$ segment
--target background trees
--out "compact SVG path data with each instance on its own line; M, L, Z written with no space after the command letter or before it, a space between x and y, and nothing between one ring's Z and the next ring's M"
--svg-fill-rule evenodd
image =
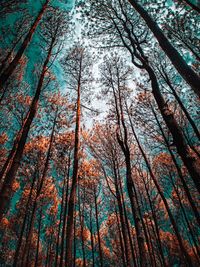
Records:
M0 152L0 219L0 264L16 266L119 266L199 266L199 228L200 224L199 207L199 141L198 100L195 91L198 95L197 75L199 66L198 36L196 32L198 20L197 15L198 7L194 2L182 1L161 2L143 1L92 1L76 2L74 7L67 1L36 1L31 7L30 2L2 1L0 11L3 12L0 43L1 57L0 74L2 78L0 93Z

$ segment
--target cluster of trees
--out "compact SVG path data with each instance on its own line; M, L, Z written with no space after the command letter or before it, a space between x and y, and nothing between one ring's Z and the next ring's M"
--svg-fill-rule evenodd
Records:
M0 51L0 238L0 266L106 266L144 267L149 266L200 266L199 230L200 156L199 143L200 139L198 109L200 90L199 65L200 53L197 33L198 25L199 5L192 1L171 1L99 0L76 1L73 10L68 10L68 1L51 0L37 1L30 7L30 1L0 1L1 26ZM96 100L106 103L103 118L95 106Z

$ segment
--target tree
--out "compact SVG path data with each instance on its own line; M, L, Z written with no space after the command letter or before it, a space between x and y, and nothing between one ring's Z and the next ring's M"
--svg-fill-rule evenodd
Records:
M14 152L12 149L11 152L15 154L11 157L12 161L10 164L9 168L6 172L3 185L1 191L1 195L0 220L1 220L3 215L6 211L8 205L12 195L12 183L13 183L22 158L24 149L31 125L34 118L37 112L40 95L42 90L43 84L46 79L45 75L46 75L49 68L50 61L53 51L58 43L59 41L59 37L64 34L63 28L63 23L65 22L61 19L63 18L60 13L51 14L51 18L47 18L46 31L44 35L46 34L48 48L46 58L43 64L40 76L36 90L35 94L30 105L30 107L26 117L23 123L22 129L20 131L20 136L18 141L17 139L17 147ZM50 23L54 21L54 24ZM49 23L49 28L47 27Z
M50 1L51 0L46 0L41 9L39 13L31 27L25 38L16 54L14 58L9 64L7 68L1 73L0 78L0 87L2 88L5 84L16 68L25 50L29 44L31 40L34 33L35 33L36 29L44 14L47 8Z

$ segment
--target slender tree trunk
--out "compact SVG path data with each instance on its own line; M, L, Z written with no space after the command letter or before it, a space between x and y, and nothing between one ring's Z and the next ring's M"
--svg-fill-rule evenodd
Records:
M165 267L167 266L165 260L164 254L162 246L162 244L159 231L159 227L158 223L157 218L154 207L153 206L150 195L148 190L147 185L145 181L143 176L141 175L145 188L145 189L147 196L151 211L155 227L156 232L155 235L157 238L158 242L158 246L162 261L163 266Z
M99 250L100 266L103 267L103 256L101 244L100 231L99 221L98 214L97 196L96 192L96 188L94 186L94 194L95 210L95 217L96 221L97 233L98 242Z
M73 267L76 267L76 216L74 220L74 224L73 226L74 230L73 237L74 237L73 240L74 245L73 252L74 256L73 254Z
M65 252L64 248L65 242L66 224L67 217L68 199L69 180L70 170L71 163L70 154L72 152L69 152L68 162L67 167L67 184L64 199L64 206L63 219L63 223L61 239L60 257L60 261L59 266L61 267L64 265L64 258L67 263L67 259L65 254L65 259L64 256ZM66 241L66 245L67 247L67 243Z
M52 39L48 53L45 62L44 62L41 74L36 91L36 92L31 104L28 115L24 123L21 135L18 144L17 149L14 156L11 164L5 176L4 182L1 190L0 197L0 222L1 222L3 215L6 211L8 206L9 206L12 195L12 185L15 179L23 154L24 149L30 128L33 120L37 112L38 105L39 99L43 84L45 76L45 74L47 70L47 66L50 60L51 55L55 39Z
M124 121L124 117L121 100L121 96L119 94L120 102L120 109L121 115L120 113L122 128L123 126L124 136L124 140L122 141L120 137L119 132L116 133L117 137L117 140L125 158L126 170L126 179L128 195L130 200L133 216L135 223L136 234L139 251L140 256L139 259L141 267L147 266L146 252L145 245L145 241L143 231L142 222L140 216L139 207L137 204L137 202L136 189L132 179L131 168L131 164L130 151L128 145L128 138L127 129ZM118 125L119 129L118 130L120 129L120 124L118 121ZM118 108L116 105L116 109L118 110ZM118 90L120 90L119 87Z
M151 237L148 233L148 225L147 225L142 217L141 211L140 212L140 217L142 218L141 222L142 220L143 230L144 228L144 233L146 241L150 261L150 265L155 267L156 266L156 262L154 252L154 250L152 246ZM141 196L141 194L139 190L138 189L138 194L140 197L141 208L140 210L145 210L144 204L143 201L144 196ZM139 203L139 200L137 196L138 201Z
M14 51L17 45L22 38L24 36L22 35L18 37L13 44L11 49L7 54L3 60L1 61L0 66L0 75L6 66L7 61L8 62L12 55L12 54ZM23 26L21 23L21 27Z
M164 99L160 91L156 76L155 76L154 72L150 66L146 66L146 69L148 73L151 80L152 88L152 92L153 94L160 111L163 118L169 130L172 135L174 144L176 146L178 154L179 154L191 177L199 193L200 193L200 166L198 160L190 154L188 146L186 143L181 129L175 120L173 112L169 109L168 105Z
M115 88L112 81L112 88L115 104L115 108L117 117L117 121L118 127L116 133L117 140L120 147L123 153L125 158L126 170L126 179L128 195L130 200L133 216L135 223L136 234L139 252L139 259L141 267L147 266L146 252L145 245L145 241L143 233L143 229L141 220L140 215L139 207L137 202L137 198L135 184L133 183L131 171L131 163L130 152L128 144L128 135L127 128L125 124L124 117L123 106L121 92L120 80L119 76L119 72L117 72L117 91ZM117 96L117 92L118 94L118 99Z
M120 182L118 180L116 168L114 160L113 161L113 167L114 175L115 187L116 195L119 211L121 226L123 239L124 243L124 247L126 258L126 265L127 267L131 266L130 248L128 239L127 230L125 223L123 208L121 200L121 195L119 189L118 183Z
M59 224L57 236L56 247L56 252L55 263L55 267L57 267L58 259L59 252L60 238L61 227L62 221L63 212L64 204L65 194L64 194L65 192L66 178L64 173L64 181L62 190L62 194L61 207L59 219Z
M198 256L199 254L200 256L200 251L198 247L198 240L196 239L191 227L189 220L181 200L180 194L174 183L173 178L170 172L169 175L169 176L173 187L179 202L180 207L184 218L188 229L190 231L188 231L192 238L193 243L196 250L195 255L196 258L200 265L200 260Z
M81 232L81 238L82 252L83 266L86 267L86 260L85 249L85 245L83 233L84 229L84 214L85 198L85 193L84 191L83 205L83 209L81 212L81 202L82 204L80 193L80 184L78 184L78 201L79 213L79 217Z
M169 41L162 31L156 23L151 17L145 9L139 4L137 0L129 0L129 2L144 20L149 28L152 32L156 38L159 43L160 46L169 58L172 63L177 70L183 78L192 88L196 94L200 97L200 89L199 85L200 83L200 79L198 75L190 68L178 52Z
M90 205L90 226L91 240L92 255L92 267L95 267L95 260L94 249L94 245L93 230L92 215L92 205Z
M199 13L200 13L200 7L199 3L198 6L194 5L190 0L182 0L187 3L191 8ZM196 1L199 2L198 0Z
M122 198L122 202L124 214L126 225L127 230L130 244L131 248L132 257L134 266L135 267L137 266L136 257L134 250L132 236L130 229L129 222L126 209L125 204L123 193L122 185L121 180L120 178L119 179L120 190ZM119 178L120 177L119 173L118 173ZM119 171L119 167L118 165L118 169Z
M180 234L174 218L172 214L167 201L159 184L158 183L156 178L152 170L148 160L144 151L140 143L134 130L132 122L130 120L132 131L139 148L140 151L142 155L148 169L151 177L160 196L164 204L170 220L174 230L176 236L181 250L185 258L187 264L189 264L186 266L193 266L192 261L183 243L182 238Z
M71 160L71 151L69 152L68 161L68 166L67 181L66 195L65 206L65 215L63 219L64 220L66 221L64 223L64 221L63 220L63 224L66 223L65 224L66 226L67 215L68 205L69 189L69 182L70 176ZM67 264L67 255L65 252L65 265ZM65 251L67 250L67 245L68 245L66 241L66 246ZM75 232L74 233L75 235Z
M183 187L188 199L193 211L197 221L200 226L200 216L194 201L191 195L190 191L180 168L174 155L172 151L169 143L166 137L161 125L159 121L156 113L151 104L151 109L153 113L157 123L162 135L165 142L167 148L169 152L173 162L177 170L177 172L181 181L183 185Z
M121 253L122 257L121 255L122 258L123 266L126 267L126 262L124 249L124 245L122 236L122 232L120 226L120 224L117 211L116 207L116 203L115 206L115 213L117 220L117 226L119 237L120 244L121 248Z
M77 91L78 89L77 96L77 100L76 121L75 136L74 153L73 172L72 179L72 183L71 190L69 198L68 209L67 223L66 238L67 245L66 250L66 256L67 260L66 265L68 267L72 267L72 253L73 233L73 229L74 213L74 209L76 198L76 191L78 176L79 154L78 156L79 151L80 141L80 129L81 109L81 103L80 92L81 88L80 87L81 69L82 67L80 65L80 72L78 86Z
M41 178L39 182L39 185L34 203L32 215L31 220L30 228L28 234L27 240L24 253L24 259L27 254L26 266L28 267L29 262L29 252L28 254L26 248L29 248L31 243L33 231L35 219L36 214L38 205L38 200L40 196L43 186L45 180L49 167L49 163L51 156L52 147L53 143L55 128L56 124L57 114L58 109L57 108L55 115L52 130L50 138L49 145L43 170Z
M172 84L167 74L162 67L163 73L164 74L161 74L165 81L167 85L168 85L172 92L179 105L187 118L193 129L198 139L200 140L200 134L198 129L194 121L191 117L189 113L184 105L176 92L176 91L172 85Z
M37 267L38 265L39 251L40 237L41 229L42 215L43 212L41 207L40 213L38 225L38 233L37 246L36 250L35 265L33 266Z
M17 53L12 61L9 65L2 73L0 76L0 87L3 87L6 82L12 74L16 68L25 50L28 46L31 40L34 33L35 33L36 29L44 14L44 13L46 10L50 1L51 0L46 0L45 4L43 6L34 22L20 47Z
M17 150L19 141L20 141L20 137L23 131L24 125L29 115L29 111L26 115L26 117L23 124L21 128L18 132L15 138L12 148L9 153L7 158L0 172L0 180L3 181L5 176L7 172L7 170L9 170L10 165L11 165L15 154Z
M17 245L14 256L13 267L16 267L18 263L18 260L20 255L20 251L22 243L23 235L24 235L25 227L27 222L28 214L29 214L28 209L29 208L32 196L32 194L36 178L36 174L37 170L36 169L33 177L33 180L31 185L31 189L29 195L25 210L25 213L22 226L21 229L19 238L17 242Z

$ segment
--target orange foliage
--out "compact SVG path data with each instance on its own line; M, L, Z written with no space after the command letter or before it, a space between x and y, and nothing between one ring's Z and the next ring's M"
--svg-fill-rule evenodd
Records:
M4 217L3 219L2 217L1 226L3 228L7 228L9 225L10 224L8 219Z
M20 186L19 182L15 181L12 185L12 191L16 192L20 187Z
M8 138L6 133L2 133L1 135L0 133L0 145L2 145L6 143L8 139Z
M83 259L79 258L77 258L76 261L75 266L78 267L82 267L83 265Z
M37 149L37 150L42 152L46 152L49 146L49 137L43 136L37 136L37 137L33 139L29 142L26 144L25 149L26 153L31 151L33 149Z

